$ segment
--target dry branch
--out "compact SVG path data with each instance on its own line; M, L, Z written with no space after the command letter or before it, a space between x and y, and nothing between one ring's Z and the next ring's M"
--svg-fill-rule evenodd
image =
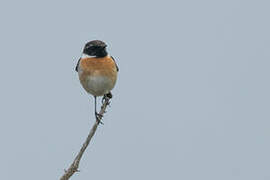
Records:
M79 164L83 154L88 146L97 129L98 125L99 125L103 115L106 111L105 111L110 102L108 101L111 99L107 98L104 98L104 100L102 104L101 109L99 113L102 116L99 116L98 120L97 118L95 123L89 132L88 136L82 146L79 152L74 160L68 169L66 170L65 171L64 175L59 179L61 180L68 180L74 173L79 171L78 168L79 168Z

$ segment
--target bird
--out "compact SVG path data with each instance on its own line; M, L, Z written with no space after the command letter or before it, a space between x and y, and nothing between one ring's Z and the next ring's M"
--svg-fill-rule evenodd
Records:
M93 40L86 43L83 49L82 54L77 63L75 69L78 73L79 79L82 86L86 92L94 96L94 103L95 107L94 112L96 119L99 123L103 123L100 120L102 116L97 111L97 97L103 96L103 100L106 98L112 99L112 95L111 91L114 87L116 83L119 69L116 63L114 58L108 54L106 47L108 47L106 43L100 40Z

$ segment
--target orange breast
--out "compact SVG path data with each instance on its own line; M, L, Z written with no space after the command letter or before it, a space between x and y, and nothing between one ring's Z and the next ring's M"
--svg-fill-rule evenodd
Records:
M92 94L99 96L99 94L103 95L102 92L103 91L107 93L109 91L113 88L116 82L117 76L117 71L115 63L111 57L109 56L105 56L107 57L99 58L91 57L87 58L83 58L80 60L79 69L79 78L81 82L81 83L86 91ZM101 84L94 84L94 87L90 84L89 86L89 79L95 78L96 77L104 77L110 81L106 83L109 85L104 86ZM101 93L98 93L94 94L96 90L91 88L98 88L96 89ZM100 82L98 81L97 83L102 83L102 81Z

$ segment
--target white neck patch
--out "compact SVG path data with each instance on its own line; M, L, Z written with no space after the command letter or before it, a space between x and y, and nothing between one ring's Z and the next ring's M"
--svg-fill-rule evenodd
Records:
M96 56L91 56L84 53L82 53L81 57L82 59L85 58L89 58L94 57ZM110 56L109 53L107 56L111 57Z
M81 58L87 58L92 57L94 56L90 56L86 54L82 53Z

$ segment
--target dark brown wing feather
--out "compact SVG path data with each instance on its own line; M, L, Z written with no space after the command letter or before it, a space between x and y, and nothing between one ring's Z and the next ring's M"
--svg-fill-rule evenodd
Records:
M77 63L76 68L75 66L75 71L79 72L78 71L78 69L81 58L80 58Z
M119 69L119 68L116 63L115 59L111 56L111 57L113 60L115 64L117 71L118 73Z

